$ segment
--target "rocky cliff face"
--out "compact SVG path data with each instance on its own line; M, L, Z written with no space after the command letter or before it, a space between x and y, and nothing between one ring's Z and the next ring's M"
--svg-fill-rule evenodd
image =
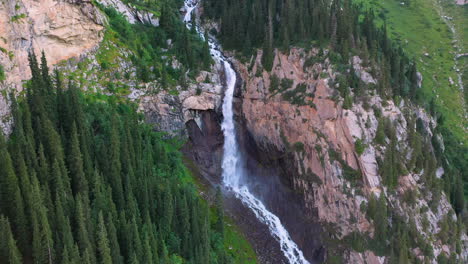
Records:
M220 71L214 69L220 65L215 65L212 72L201 72L194 83L190 83L187 88L178 87L178 95L164 91L155 94L149 93L145 93L139 97L140 103L140 110L145 113L148 122L152 123L158 131L165 131L172 135L179 135L185 138L187 137L186 127L186 123L192 120L197 124L199 128L203 128L202 116L202 112L214 110L218 110L222 100L222 89L223 89Z
M408 222L414 221L417 229L434 249L433 261L444 250L448 256L454 252L456 248L443 242L432 235L440 232L443 218L449 216L456 221L452 208L443 194L435 209L427 210L432 195L423 192L424 187L421 181L421 174L408 173L400 176L396 191L391 191L382 184L378 160L384 157L385 147L374 144L378 123L377 115L393 120L398 141L398 149L408 149L408 121L404 113L413 112L421 121L428 134L437 124L421 110L402 103L396 107L393 101L385 101L377 96L369 96L368 102L355 104L349 109L344 109L333 82L336 76L328 59L304 66L306 60L317 55L318 50L293 49L287 54L277 52L271 74L261 69L261 52L247 65L237 62L236 67L244 81L240 114L244 118L246 130L253 138L256 145L266 157L259 158L274 161L272 150L293 157L288 163L282 176L294 191L300 193L305 205L306 214L312 216L325 227L325 232L334 237L341 239L354 232L373 235L375 226L361 208L366 206L371 196L378 197L384 193L395 212ZM385 263L385 257L377 257L372 251L356 252L348 249L345 258L347 263ZM356 56L353 67L364 82L375 83L374 79L360 67L360 60ZM421 192L414 204L410 204L402 198L412 192ZM467 260L466 236L462 235L463 247L460 258ZM415 255L422 260L424 256L420 249L414 248ZM357 172L358 178L349 180L349 172ZM364 150L357 151L357 144L365 146ZM440 167L437 171L437 178L444 172ZM425 226L425 221L429 221L429 227ZM412 157L410 151L407 158Z
M190 84L184 89L178 87L177 95L166 92L155 92L159 86L157 82L142 84L137 81L135 77L136 70L131 61L131 52L125 48L110 46L114 44L101 42L103 38L106 18L95 5L88 0L68 0L12 1L8 0L0 3L0 62L6 73L6 80L0 83L0 127L8 133L10 125L8 95L9 91L18 92L22 91L22 81L31 78L28 60L28 52L33 51L39 55L43 50L49 64L53 66L60 62L59 69L63 72L73 72L78 74L78 78L87 81L81 83L82 88L105 89L104 80L115 79L114 73L130 72L132 77L129 81L121 77L122 81L132 89L129 98L141 101L141 110L147 114L148 121L157 124L157 129L168 132L173 135L185 135L185 123L190 119L198 118L197 110L204 110L213 109L221 102L221 89L219 75L203 72L195 83ZM143 23L159 26L159 19L149 12L143 11L117 0L100 0L100 4L114 8L123 14L131 24ZM118 49L119 56L115 57L116 68L103 74L103 70L96 57L99 48L108 49ZM179 68L180 64L174 59L172 63L174 68Z
M62 1L50 0L31 1L27 0L8 0L0 2L0 62L6 73L6 80L0 84L0 90L5 91L9 90L18 92L22 90L22 81L30 78L30 73L28 61L28 52L33 51L37 54L44 52L49 63L54 64L67 59L78 56L83 53L96 47L102 39L102 32L104 28L105 18L89 0L66 0ZM0 118L5 129L8 127L8 110L5 92L0 98Z
M3 1L0 5L0 30L2 53L0 53L0 63L5 67L7 74L7 82L17 86L24 80L30 78L27 56L29 51L33 51L39 54L43 50L49 63L54 64L62 60L77 56L86 51L95 47L100 42L105 19L97 9L89 1L83 0L56 1L52 0L30 1Z

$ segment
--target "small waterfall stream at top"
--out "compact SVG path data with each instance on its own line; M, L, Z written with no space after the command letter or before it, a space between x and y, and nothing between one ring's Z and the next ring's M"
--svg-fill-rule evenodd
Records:
M246 206L252 210L255 215L263 224L267 225L272 236L279 242L282 252L290 264L306 264L310 263L304 257L302 252L291 238L288 232L282 224L279 218L268 210L263 203L252 194L246 185L243 185L241 179L248 176L240 163L242 162L236 137L236 133L233 109L233 100L236 81L236 74L226 57L224 57L215 39L210 36L209 41L210 51L212 56L216 61L224 66L226 81L226 89L222 107L223 114L224 118L221 125L224 136L224 144L222 164L222 177L224 186L233 193ZM190 29L192 19L192 13L197 7L199 0L185 0L185 7L186 13L183 20ZM203 39L202 30L197 26L197 30Z

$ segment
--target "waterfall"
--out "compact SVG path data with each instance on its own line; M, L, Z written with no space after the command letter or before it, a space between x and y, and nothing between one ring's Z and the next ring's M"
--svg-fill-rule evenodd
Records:
M223 55L214 38L210 37L209 42L210 50L211 54L217 63L224 66L226 81L226 87L224 99L222 107L224 118L221 125L224 136L224 144L222 166L222 177L224 186L233 193L246 206L252 210L255 215L263 224L267 225L272 236L279 242L282 252L290 264L307 264L309 263L304 257L302 252L291 238L288 232L282 224L279 218L268 210L263 203L252 194L246 185L242 183L242 177L248 177L240 163L242 162L236 136L233 108L233 101L235 86L237 78L234 70L228 60ZM185 0L185 5L186 13L184 17L184 21L190 28L192 13L198 4L198 0ZM199 26L196 30L202 35Z

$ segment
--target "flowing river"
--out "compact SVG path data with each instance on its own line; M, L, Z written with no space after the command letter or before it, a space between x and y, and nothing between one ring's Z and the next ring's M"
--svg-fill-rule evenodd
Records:
M208 38L211 54L215 61L224 67L226 79L226 89L222 107L224 118L221 125L224 137L224 144L222 164L222 177L224 186L227 190L232 191L237 198L246 206L251 209L254 214L261 222L267 226L272 236L279 242L282 252L287 260L292 264L309 264L302 252L291 238L288 232L282 224L279 218L268 210L263 203L252 194L247 185L243 183L243 178L248 176L241 163L242 162L241 155L236 137L236 131L234 119L233 104L234 91L237 78L234 70L227 58L223 55L214 37ZM192 13L196 8L198 4L198 0L185 0L185 7L186 13L183 20L190 29L192 20ZM203 36L201 29L198 27L196 28L202 38Z

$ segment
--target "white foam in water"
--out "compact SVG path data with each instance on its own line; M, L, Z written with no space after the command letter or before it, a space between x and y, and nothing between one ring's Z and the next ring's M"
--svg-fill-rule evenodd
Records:
M242 201L244 205L250 208L261 222L268 226L269 230L272 235L280 244L282 252L290 264L307 264L309 263L304 257L302 252L291 238L288 232L282 224L279 218L268 210L261 201L254 196L245 185L242 185L241 178L243 174L243 170L239 167L240 159L235 130L235 125L233 115L233 99L236 80L236 74L228 60L223 56L214 38L210 37L209 43L211 54L216 61L222 63L225 69L227 87L222 108L224 117L222 124L222 128L225 140L222 164L222 170L223 184L228 188L232 190L236 197ZM190 26L192 13L198 4L198 0L185 0L185 8L187 12L184 17L184 21L190 29ZM197 27L199 34L203 37L202 31Z

